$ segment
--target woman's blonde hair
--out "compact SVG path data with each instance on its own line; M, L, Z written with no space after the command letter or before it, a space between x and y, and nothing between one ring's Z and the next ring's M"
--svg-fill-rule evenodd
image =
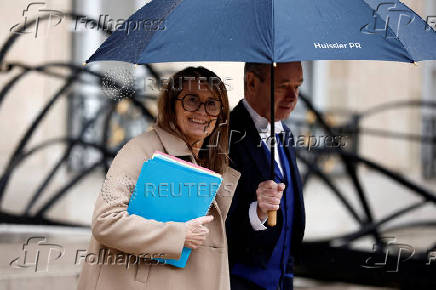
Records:
M213 72L201 66L197 67L188 67L174 74L170 79L166 87L161 94L158 101L158 125L167 131L183 139L192 151L192 148L176 124L176 119L175 106L176 100L188 80L197 84L206 84L215 97L221 101L222 108L220 113L217 117L214 130L204 141L197 160L201 166L222 174L228 165L228 153L229 113L229 106L227 92L225 85L219 77Z

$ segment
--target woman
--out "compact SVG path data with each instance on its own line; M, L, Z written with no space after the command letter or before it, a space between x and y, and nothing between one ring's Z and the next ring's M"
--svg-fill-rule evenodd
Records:
M119 151L106 175L106 179L96 202L92 220L92 235L88 252L77 254L76 261L84 264L79 280L78 290L94 289L103 290L164 289L184 289L213 290L230 289L225 228L225 220L240 174L228 166L228 130L229 108L225 86L214 73L202 67L190 67L176 73L160 97L158 105L158 121L151 131L142 134L132 139ZM206 167L222 175L223 181L218 191L207 216L183 223L177 222L159 222L128 214L127 209L130 197L144 161L150 158L155 151L160 151ZM185 268L177 268L170 265L157 264L153 257L177 259L180 255L184 246L193 249Z

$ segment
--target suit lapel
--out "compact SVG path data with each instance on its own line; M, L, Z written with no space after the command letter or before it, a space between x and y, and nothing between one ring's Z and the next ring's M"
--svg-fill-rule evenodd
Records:
M286 134L285 135L286 144L285 146L285 152L288 156L289 160L291 160L291 177L293 181L294 187L294 206L297 210L293 213L296 218L296 221L300 221L300 227L304 229L305 217L304 202L303 198L302 189L302 184L301 177L299 173L296 161L296 157L293 137L291 132L289 128L285 127Z
M235 141L234 144L241 143L240 146L248 151L248 153L258 169L261 174L263 179L267 180L270 179L269 172L270 165L269 167L268 159L261 145L261 139L256 129L253 121L248 113L243 104L241 100L233 111L234 119L230 122L233 122L232 127L232 135L235 134L241 136L235 140L231 140L231 142Z
M295 149L293 145L294 143L293 137L288 127L284 127L285 131L285 141L286 143L284 144L285 152L288 156L288 157L291 162L291 177L295 180L298 192L301 192L302 188L301 180L296 161L296 158Z

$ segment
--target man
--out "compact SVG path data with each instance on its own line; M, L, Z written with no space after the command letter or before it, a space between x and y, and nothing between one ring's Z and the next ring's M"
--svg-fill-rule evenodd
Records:
M246 63L245 68L245 76L244 80L245 90L244 99L235 107L230 116L231 142L230 153L231 165L242 174L234 195L226 223L232 290L255 289L275 290L280 289L293 289L293 261L303 237L305 224L305 215L300 174L296 164L294 143L292 133L281 121L287 119L296 106L299 88L303 82L301 62L277 64L274 71L275 87L275 129L278 134L275 158L276 164L274 180L270 180L270 121L270 65L266 64ZM277 226L270 227L266 223L269 210L277 210Z

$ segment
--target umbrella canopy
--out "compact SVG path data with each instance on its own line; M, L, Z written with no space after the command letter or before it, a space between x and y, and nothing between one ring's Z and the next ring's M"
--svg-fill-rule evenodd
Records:
M425 21L405 5L397 0L384 1L380 0L233 0L153 0L135 13L109 37L88 61L110 60L123 61L138 64L161 62L192 61L236 61L265 63L310 60L385 60L407 62L413 62L426 59L436 59L436 33Z

